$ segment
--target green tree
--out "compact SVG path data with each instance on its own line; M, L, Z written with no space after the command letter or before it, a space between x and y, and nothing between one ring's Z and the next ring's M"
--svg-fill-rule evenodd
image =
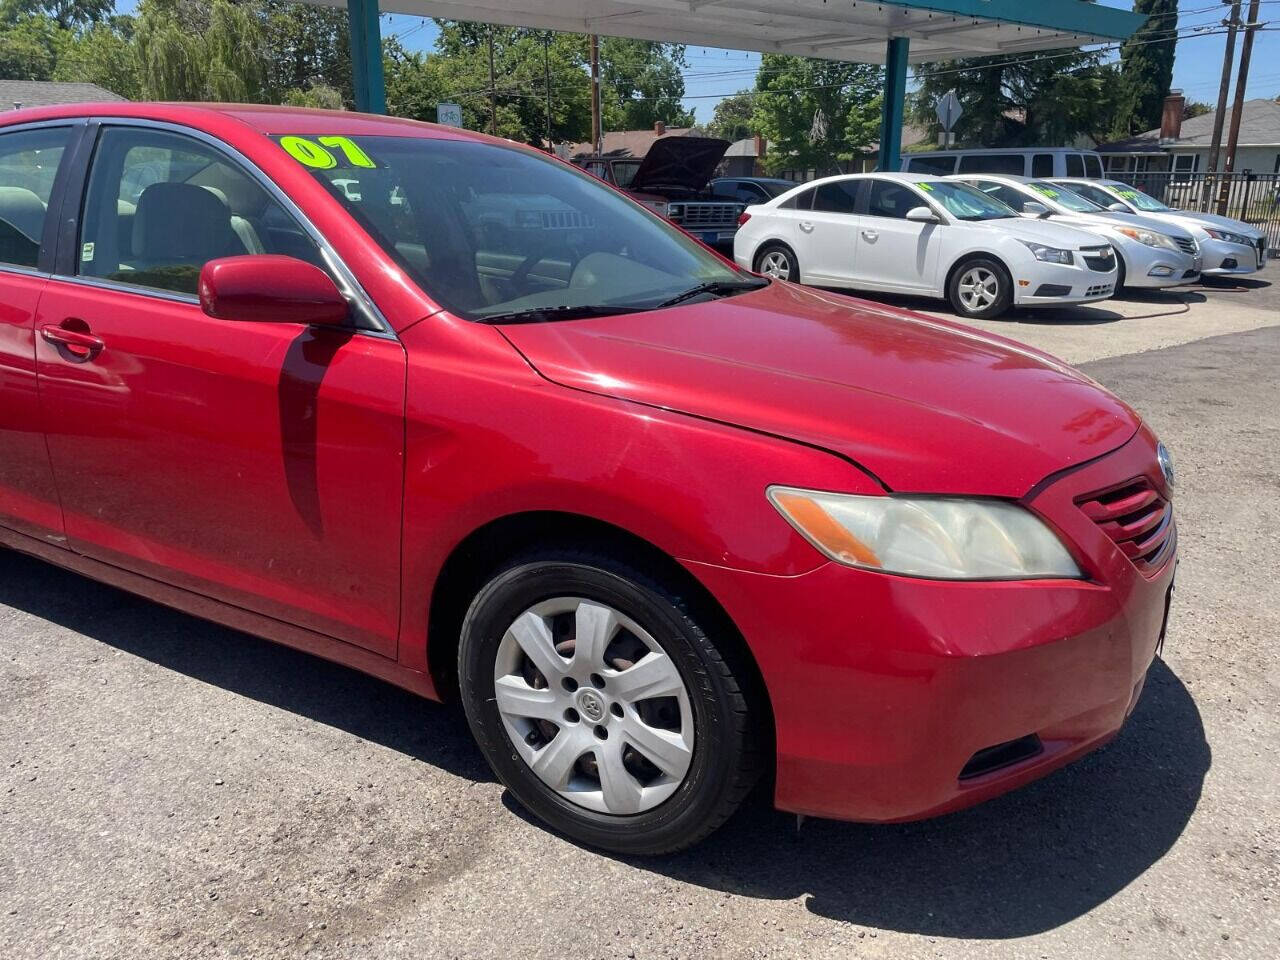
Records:
M1183 106L1182 119L1187 120L1199 116L1211 113L1214 109L1210 104L1199 101L1186 101ZM1279 96L1276 100L1280 100Z
M1134 12L1147 14L1148 20L1121 46L1120 59L1121 66L1119 95L1113 131L1115 136L1125 137L1160 126L1163 102L1172 82L1178 17L1177 0L1135 0Z
M0 23L10 23L25 16L46 17L65 30L70 30L106 20L113 14L115 0L0 0Z
M20 13L12 20L0 21L0 79L51 80L60 55L72 38L70 31L60 28L50 17Z
M757 74L754 120L757 129L771 144L764 164L770 172L792 169L815 169L821 173L835 170L877 139L882 67L772 54L764 54Z
M134 35L134 18L127 16L116 16L105 22L95 23L75 36L61 53L53 73L53 80L91 82L128 99L139 99L142 95L142 85Z
M179 100L259 101L262 97L262 63L267 59L261 22L246 5L220 0L207 4L184 0L143 0L138 9L136 36L142 94L146 99Z
M1068 144L1082 134L1105 140L1113 116L1118 75L1113 66L1100 64L1100 54L1075 50L1049 50L1035 53L955 60L919 65L914 69L920 83L909 104L912 119L936 135L938 127L935 111L937 101L950 89L954 88L965 110L955 128L957 145L990 147Z
M755 132L754 116L755 110L754 95L749 91L741 91L716 103L711 121L707 125L707 130L711 135L732 141L743 139L752 136Z
M601 38L599 51L602 95L603 122L606 129L623 130L651 129L658 120L671 127L688 127L694 124L694 112L683 108L681 101L685 90L682 71L686 66L685 46L614 37Z
M261 24L266 54L263 64L262 96L268 102L296 102L299 96L305 100L308 91L318 87L317 100L332 103L332 91L337 90L342 103L353 103L347 11L286 0L254 0L254 7Z

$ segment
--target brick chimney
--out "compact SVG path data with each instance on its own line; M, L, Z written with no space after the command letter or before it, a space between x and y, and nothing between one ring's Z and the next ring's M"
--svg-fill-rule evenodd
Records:
M1185 105L1185 98L1181 90L1171 89L1164 100L1162 114L1159 137L1162 142L1176 140L1180 137L1182 118Z
M654 124L654 134L659 137L666 135L666 127L665 122L661 120L657 120Z

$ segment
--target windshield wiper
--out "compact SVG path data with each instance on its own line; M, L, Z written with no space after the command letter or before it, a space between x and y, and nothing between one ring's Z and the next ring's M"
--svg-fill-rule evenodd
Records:
M734 292L756 289L767 285L769 281L760 279L743 279L739 280L717 280L700 284L657 304L654 310L676 305L703 294L726 294Z
M650 308L644 307L605 305L598 304L538 307L509 312L478 316L475 321L488 324L527 323L537 323L627 314L639 312Z

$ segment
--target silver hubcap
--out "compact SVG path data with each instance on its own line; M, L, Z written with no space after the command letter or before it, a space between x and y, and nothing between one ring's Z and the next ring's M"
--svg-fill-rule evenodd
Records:
M775 250L767 253L761 258L760 273L777 279L786 280L790 279L791 271L790 261L785 253Z
M984 267L975 267L966 271L961 275L958 286L960 299L968 311L975 312L980 311L995 303L999 295L999 280L994 272Z
M687 690L674 663L647 631L612 607L582 598L561 597L542 602L525 611L509 626L499 645L494 672L496 704L510 741L521 758L545 784L567 800L590 810L619 815L640 814L672 796L687 774L694 750L693 718Z

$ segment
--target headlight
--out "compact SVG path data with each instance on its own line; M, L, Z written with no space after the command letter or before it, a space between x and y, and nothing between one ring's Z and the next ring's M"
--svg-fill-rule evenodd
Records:
M1023 245L1029 249L1037 260L1068 265L1073 264L1073 256L1071 250L1052 247L1044 244L1022 240Z
M1253 241L1248 238L1240 234L1219 229L1212 229L1206 228L1206 232L1213 238L1227 242L1247 246L1253 246Z
M1156 232L1142 229L1126 227L1116 227L1114 231L1147 246L1164 248L1175 251L1180 250L1175 241L1169 236Z
M1081 578L1081 571L1057 536L1037 517L1025 508L1004 501L943 497L859 496L773 486L767 491L771 501L793 527L829 558L846 565L918 577L953 580L986 579Z

